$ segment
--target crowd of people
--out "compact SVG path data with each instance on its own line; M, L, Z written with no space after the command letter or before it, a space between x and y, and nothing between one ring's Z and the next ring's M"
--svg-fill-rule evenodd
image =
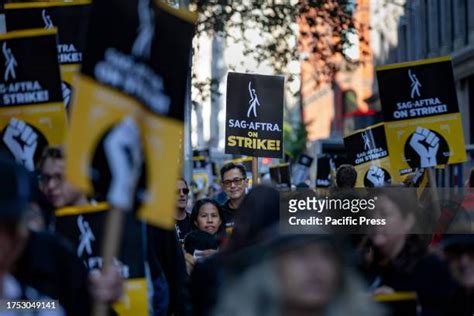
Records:
M471 223L462 216L452 217L450 233L438 234L419 233L423 212L431 212L432 204L419 202L417 195L410 196L394 187L388 187L378 192L378 213L391 220L387 226L362 234L283 234L280 228L280 192L269 184L254 185L250 190L245 168L241 164L227 163L221 169L218 185L223 191L215 190L193 201L190 188L184 177L176 180L175 230L166 230L145 224L146 235L136 237L146 239L146 259L150 272L147 277L152 289L149 304L150 315L299 315L463 315L474 315L474 238ZM71 245L55 228L55 212L62 208L96 204L102 202L71 186L64 177L64 151L59 147L46 148L34 174L28 172L20 165L6 157L0 158L0 298L9 300L50 298L58 300L60 305L51 315L92 315L94 301L110 305L119 300L124 292L124 279L118 267L114 265L88 270ZM349 189L355 187L357 172L350 164L338 167L334 187ZM466 202L446 207L463 215L472 212ZM216 201L223 192L228 197L223 204ZM474 188L474 176L469 185Z

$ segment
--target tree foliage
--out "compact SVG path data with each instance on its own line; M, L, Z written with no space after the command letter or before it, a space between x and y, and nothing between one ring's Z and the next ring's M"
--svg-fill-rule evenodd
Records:
M367 39L363 38L361 30L365 26L354 18L355 7L354 0L259 0L245 0L241 1L225 0L193 0L190 7L199 13L199 20L197 26L197 35L204 33L210 36L219 36L243 44L245 56L253 59L259 63L269 63L273 68L275 73L285 74L290 82L295 78L289 68L290 62L303 60L312 68L316 87L324 82L331 81L339 70L357 66L363 59L351 60L344 53L344 48L350 44L347 39L350 33L358 34L360 43L366 43ZM208 82L198 82L194 79L194 84L201 92L201 96L209 96L209 90L217 83L210 78ZM263 41L256 45L242 36L250 28L258 32ZM365 50L361 54L368 54Z

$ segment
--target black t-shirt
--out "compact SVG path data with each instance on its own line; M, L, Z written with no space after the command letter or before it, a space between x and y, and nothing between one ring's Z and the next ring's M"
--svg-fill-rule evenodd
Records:
M223 211L225 223L226 223L226 229L231 228L233 228L234 224L234 215L235 209L231 208L230 205L230 200L228 200L221 206Z
M186 316L191 315L191 310L189 292L187 287L189 280L187 275L183 251L178 242L176 233L172 230L167 230L152 226L147 225L147 241L148 261L150 265L151 278L154 280L163 272L168 283L170 294L170 298L169 315L182 316Z
M185 236L192 230L192 227L189 214L187 212L186 215L184 219L178 220L177 221L175 226L178 239L180 243L181 245L182 243L183 245Z
M77 256L73 249L71 244L60 236L49 233L31 231L25 248L21 256L15 266L14 276L23 284L30 286L42 293L54 299L58 299L68 315L73 315L82 316L91 314L92 300L89 293L88 286L88 272L86 268Z

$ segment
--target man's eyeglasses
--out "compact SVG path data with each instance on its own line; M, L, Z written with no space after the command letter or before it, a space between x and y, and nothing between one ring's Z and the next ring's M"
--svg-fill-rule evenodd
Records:
M182 189L177 189L177 193L178 195L182 193L185 195L186 195L188 194L190 190L187 188L180 188Z
M63 176L60 174L55 174L51 175L39 175L38 178L41 184L46 185L51 181L56 181L54 182L58 183L63 181Z
M231 180L226 180L222 181L222 183L225 187L229 187L233 184L232 183L235 185L239 185L243 183L241 182L247 179L245 178L235 178Z

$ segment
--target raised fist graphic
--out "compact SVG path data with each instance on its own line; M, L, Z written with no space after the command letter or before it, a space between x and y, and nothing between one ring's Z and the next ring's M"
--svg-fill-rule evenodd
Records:
M38 135L35 132L28 124L21 120L14 118L12 118L9 123L3 136L3 141L15 158L17 162L23 165L30 171L34 171L34 156L37 146Z
M120 123L113 128L104 141L104 150L109 166L112 178L108 193L107 194L107 199L111 205L118 208L127 211L132 209L134 200L136 186L141 173L142 167L143 156L139 129L132 117L127 117Z
M372 183L374 187L380 187L384 185L385 181L385 174L383 169L379 167L375 166L371 166L368 171L367 175L367 179Z
M410 141L410 145L416 152L420 157L420 167L423 168L436 166L437 162L436 156L439 148L439 139L437 135L428 129L421 127L417 127L415 132L412 136Z

